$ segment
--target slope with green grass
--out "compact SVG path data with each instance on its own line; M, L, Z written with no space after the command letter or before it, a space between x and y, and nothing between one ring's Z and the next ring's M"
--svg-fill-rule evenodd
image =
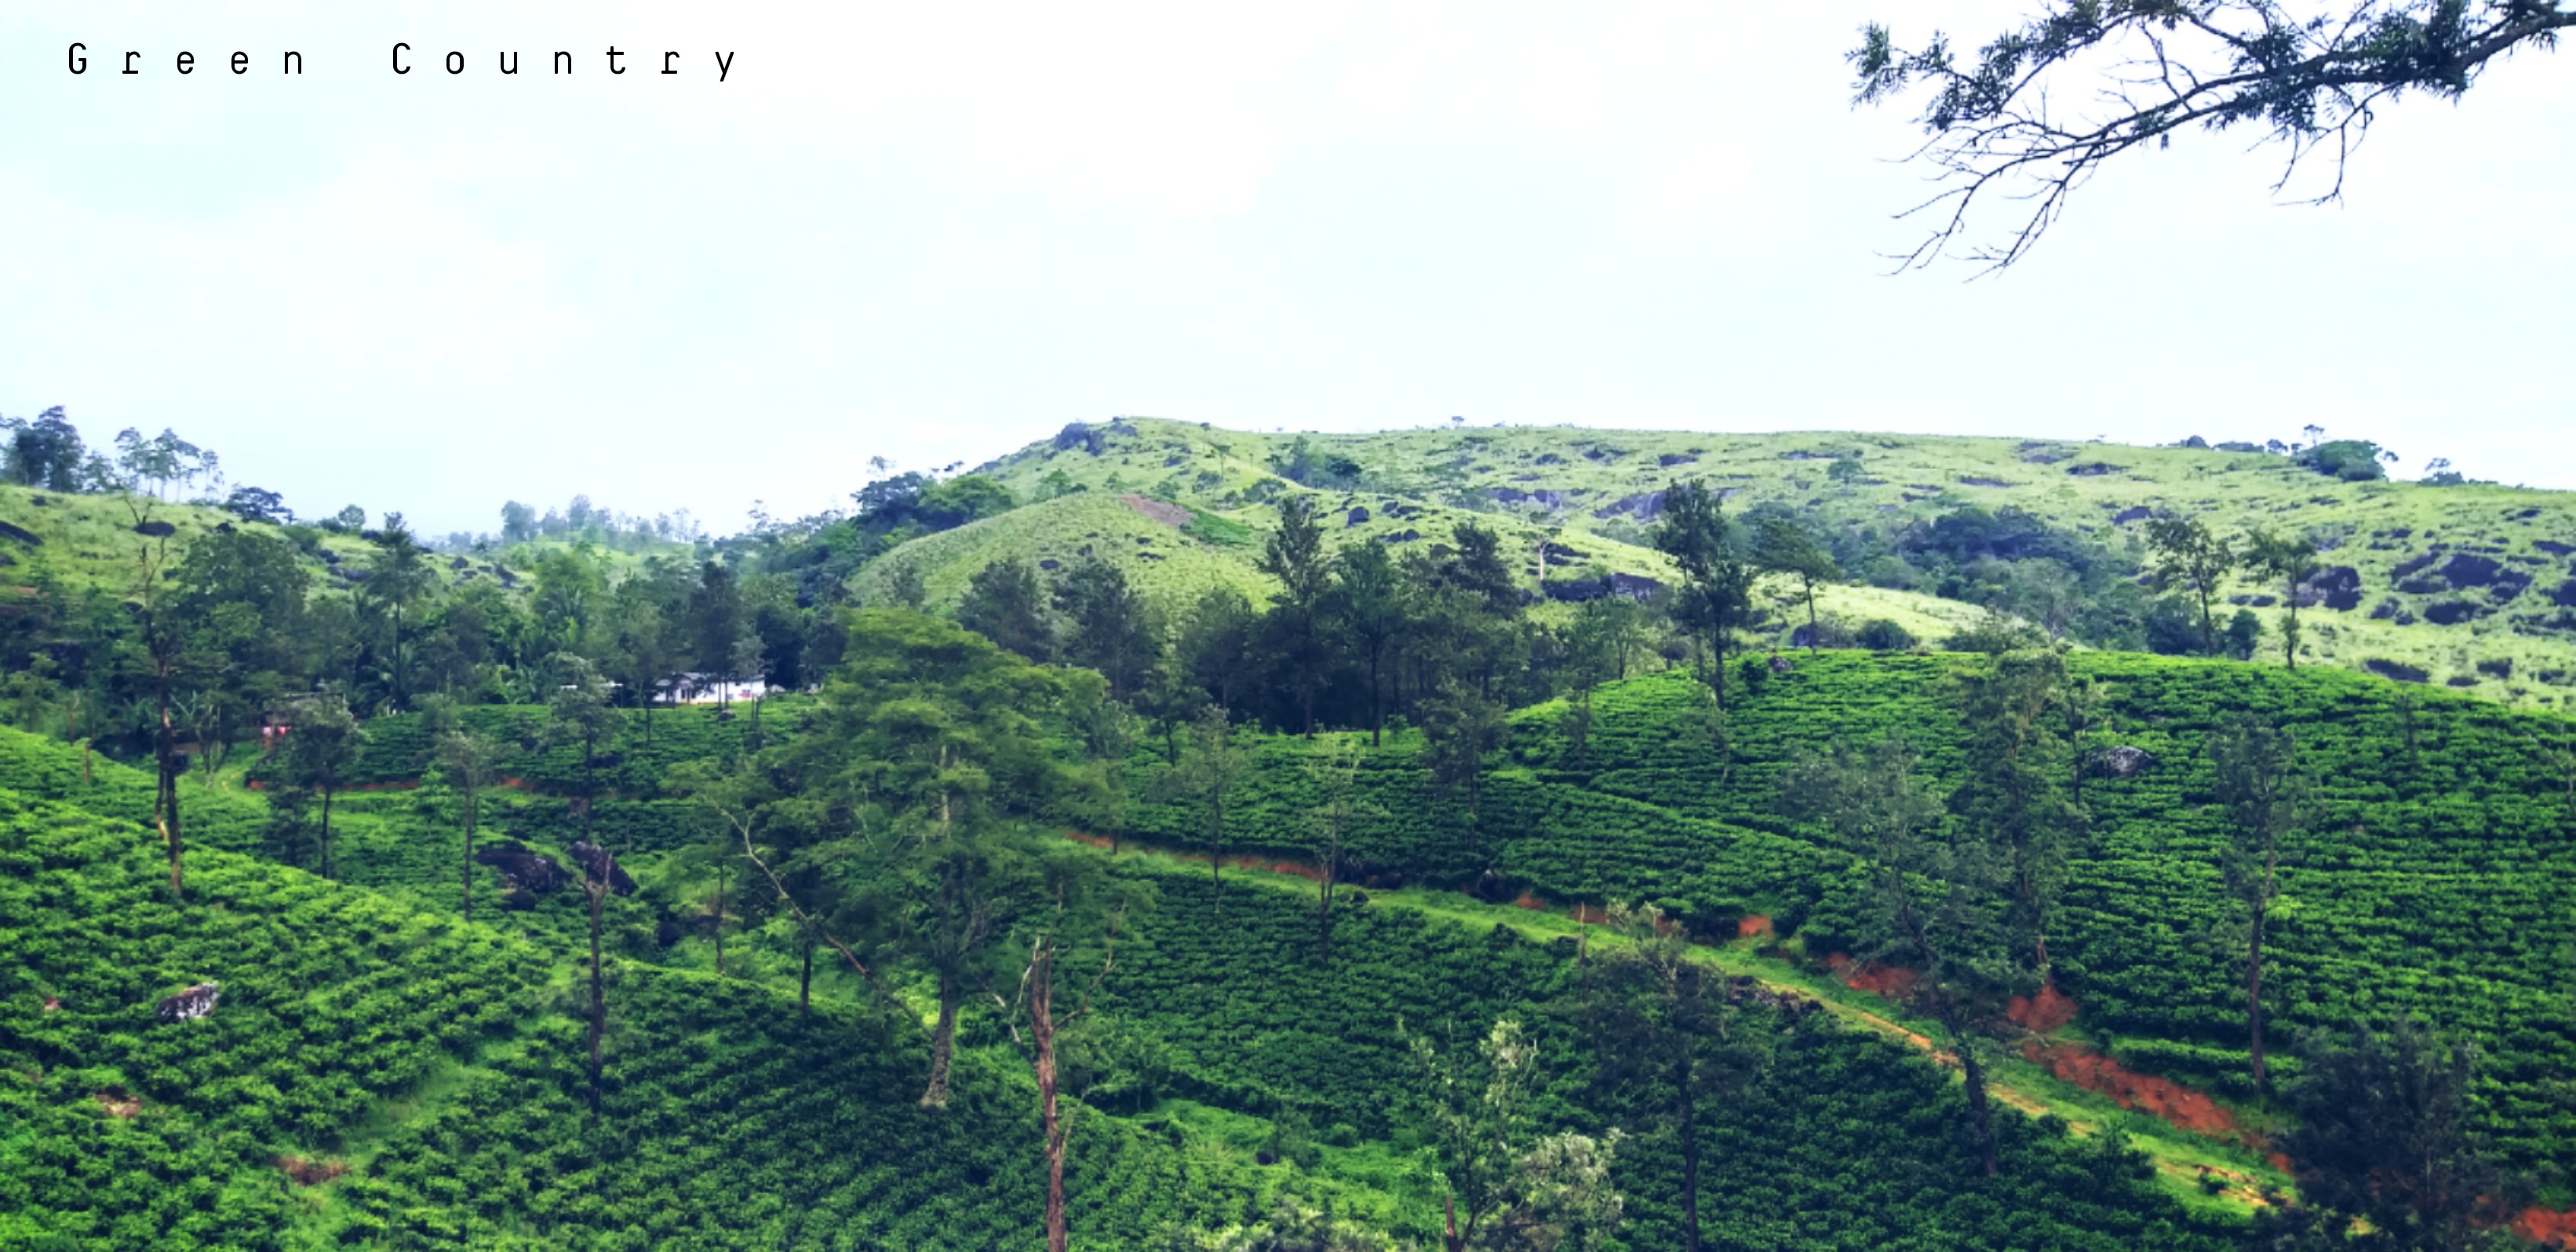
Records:
M2310 661L2454 686L2497 701L2557 706L2576 694L2576 495L2491 485L2344 481L2269 453L1983 438L1815 433L1719 434L1554 428L1422 429L1367 435L1259 434L1138 417L1067 430L979 469L1027 500L1074 490L1097 510L1119 494L1142 494L1236 522L1256 538L1275 525L1275 501L1287 491L1315 491L1334 542L1439 543L1465 520L1500 529L1531 587L1593 568L1668 578L1671 566L1648 546L1657 493L1674 479L1701 478L1728 494L1731 509L1783 505L1842 535L1888 537L1963 508L2023 510L2065 542L2091 545L2130 572L2145 559L2141 521L2157 511L2198 518L2228 537L2256 528L2315 535L2326 548L2305 621ZM1932 639L1979 615L1894 567L1850 571L1884 585L1831 592L1821 607L1853 619L1887 616ZM983 561L1062 547L1057 527L993 528L976 544L919 540L888 558L911 561L944 602ZM2254 613L2275 650L2286 589L2247 574L2222 588L2220 613ZM1249 569L1254 545L1190 549ZM1212 574L1164 581L1146 560L1126 562L1139 579L1204 585Z

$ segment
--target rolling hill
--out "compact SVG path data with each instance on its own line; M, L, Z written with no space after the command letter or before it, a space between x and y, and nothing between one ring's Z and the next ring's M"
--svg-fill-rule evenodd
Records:
M1727 495L1731 509L1788 508L1837 538L1855 582L1826 591L1819 605L1852 621L1884 616L1933 641L1983 615L1964 599L2041 553L2070 553L2096 567L2076 594L2136 578L2146 557L2140 522L2160 512L2198 518L2223 536L2258 528L2311 534L2324 549L2321 572L2305 586L2306 660L2449 686L2506 703L2557 707L2576 700L2576 494L2489 485L2346 481L2269 452L1955 437L1798 433L1734 435L1558 428L1426 429L1369 435L1261 434L1138 417L1075 426L977 469L1032 505L900 546L852 581L863 601L882 594L892 569L916 568L934 603L952 602L976 567L1005 554L1058 563L1089 553L1115 557L1167 609L1220 582L1251 590L1267 582L1252 566L1283 493L1312 492L1325 511L1330 542L1438 543L1466 520L1500 530L1532 590L1604 572L1672 576L1647 536L1665 486L1679 478L1702 478ZM2241 576L2227 586L2218 614L2252 613L2273 650L2286 589ZM1902 557L1939 549L1950 587Z

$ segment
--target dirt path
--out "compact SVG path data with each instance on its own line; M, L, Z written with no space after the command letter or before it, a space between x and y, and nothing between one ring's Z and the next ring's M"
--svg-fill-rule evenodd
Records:
M1926 1035L1884 1015L1816 991L1812 985L1787 976L1791 969L1769 959L1712 947L1700 947L1695 954L1712 965L1752 977L1771 994L1815 1001L1838 1020L1920 1050L1947 1068L1958 1070L1957 1057ZM1598 912L1579 905L1561 912L1527 899L1500 906L1438 892L1442 900L1390 898L1389 904L1456 921L1507 925L1535 939L1556 938L1562 928L1545 922L1598 925ZM2227 1180L2220 1197L2246 1210L2264 1205L2260 1189L2267 1183L2287 1189L2287 1180L2201 1158L2153 1137L2132 1139L2177 1190L2198 1192L2204 1174ZM2100 1130L2094 1114L2080 1106L1988 1075L1989 1097L2033 1117L2054 1115L2065 1121L2073 1134L2089 1136ZM1229 855L1225 868L1284 886L1287 879L1309 884L1320 877L1313 865L1274 856ZM1129 839L1122 843L1122 854L1204 866L1208 857ZM2241 1133L2219 1135L2167 1118L2168 1123L2220 1150L2242 1147ZM2111 1098L2127 1107L2117 1094L2051 1073L2071 1089ZM1105 849L1107 839L1067 830L1066 837ZM1377 898L1433 895L1417 888L1401 892L1370 893ZM2085 1049L2081 1052L2096 1067L2112 1063ZM2147 1080L2179 1092L2188 1091L2159 1078ZM1859 994L1872 994L1868 988L1847 988ZM2157 1116L2154 1107L2139 1110Z

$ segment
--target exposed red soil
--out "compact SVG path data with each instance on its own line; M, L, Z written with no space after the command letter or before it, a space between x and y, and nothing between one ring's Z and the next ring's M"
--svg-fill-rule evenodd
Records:
M42 1008L44 1012L52 1012L59 1011L61 1007L61 1001L56 997L49 995L43 997Z
M1186 508L1149 499L1141 495L1128 494L1121 497L1122 502L1139 513L1153 519L1175 527L1184 527L1194 520L1194 515Z
M2059 1079L2109 1097L2122 1108L2150 1114L2192 1133L2259 1146L2254 1136L2236 1123L2235 1117L2206 1094L2158 1077L2131 1072L2113 1059L2080 1044L2032 1039L2023 1043L2023 1057L2046 1068Z
M142 1101L118 1088L95 1093L94 1098L108 1115L121 1119L130 1119L142 1112Z
M1608 917L1606 908L1598 905L1576 904L1569 912L1579 923L1594 925L1606 924Z
M1760 914L1750 914L1739 920L1737 927L1737 938L1767 937L1775 934L1771 918Z
M276 1165L300 1186L313 1186L333 1180L350 1172L350 1167L344 1162L315 1160L294 1156L282 1156L276 1159Z
M1513 902L1514 906L1522 909L1545 912L1549 907L1548 903L1533 893L1525 890Z
M1917 972L1903 967L1875 963L1855 963L1845 954L1835 953L1826 958L1827 968L1847 987L1877 995L1892 1002L1901 1004L1906 1000L1917 977Z
M2576 1210L2558 1212L2536 1207L2524 1210L2513 1223L2513 1232L2522 1239L2550 1248L2576 1249Z
M2044 985L2035 997L2012 997L2007 1006L2007 1017L2015 1024L2036 1034L2046 1035L2054 1033L2073 1021L2078 1014L2075 1003L2052 985Z

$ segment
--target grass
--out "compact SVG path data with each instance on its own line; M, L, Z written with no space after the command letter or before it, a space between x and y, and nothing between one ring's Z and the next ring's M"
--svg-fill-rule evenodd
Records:
M1990 1064L1995 1099L2034 1116L2058 1116L2080 1137L2115 1131L2126 1135L2156 1166L2160 1184L2195 1210L2241 1217L2252 1212L2260 1187L2292 1191L2287 1175L2244 1146L2192 1134L2157 1119L2123 1109L2106 1097L2059 1079L2017 1056L1993 1055ZM1776 991L1792 991L1819 1001L1845 1027L1878 1034L1920 1047L1940 1037L1938 1026L1882 998L1756 950L1759 941L1745 940L1694 949L1694 955L1729 974L1753 976ZM1480 932L1502 925L1536 942L1574 936L1596 945L1618 946L1631 941L1599 926L1587 926L1568 913L1485 903L1460 894L1409 888L1368 893L1369 907L1396 907ZM1229 867L1228 878L1305 896L1316 890L1310 879L1251 867ZM1203 864L1205 859L1131 841L1126 847L1136 855ZM2196 1180L2205 1169L2238 1180L2217 1197L2202 1191Z
M1317 491L1332 545L1413 535L1412 543L1444 542L1466 520L1499 529L1534 584L1541 541L1582 554L1549 558L1551 577L1591 566L1670 579L1670 563L1650 549L1632 502L1678 478L1698 477L1733 492L1732 509L1773 502L1835 525L1887 528L1927 521L1956 506L2016 507L2120 551L2142 554L2137 525L2116 519L2141 507L2201 518L2223 535L2258 527L2312 533L2331 546L2323 562L2353 568L2363 595L2353 611L2308 610L2305 660L2345 668L2394 661L2486 699L2529 706L2576 706L2576 622L2549 602L2576 569L2576 494L2483 484L2449 487L2332 480L2272 455L2109 443L1833 433L1720 434L1552 428L1449 429L1307 436L1319 451L1349 457L1363 468L1353 485ZM1139 417L1103 429L1099 452L1042 441L981 468L1024 498L1035 498L1052 474L1086 489L1090 510L1118 492L1148 491L1258 536L1275 526L1275 497L1297 489L1270 469L1294 438ZM950 602L980 564L1001 555L1059 555L1053 514L1026 510L977 524L989 528L971 542L937 535L897 550L896 559L918 562L936 604ZM1829 590L1819 607L1855 619L1886 617L1931 640L1978 616L1973 609L1913 592L1855 587ZM2485 556L2532 579L2527 591L2501 605L2483 588L2398 590L2400 565L2434 556L2408 572L2419 580L2456 553ZM2251 603L2279 589L2241 579L2225 589L2227 614L2244 606L2265 622L2267 655L2276 657L2281 609ZM1200 553L1237 564L1237 586L1266 585L1249 567L1259 545L1252 541ZM2472 603L2480 614L2456 625L2436 625L2425 613L2442 603ZM1856 456L1865 473L1846 484L1824 472L1836 456ZM1137 561L1129 567L1149 583L1170 581ZM2255 433L2210 430L2213 441ZM2370 616L2385 601L2392 617Z

